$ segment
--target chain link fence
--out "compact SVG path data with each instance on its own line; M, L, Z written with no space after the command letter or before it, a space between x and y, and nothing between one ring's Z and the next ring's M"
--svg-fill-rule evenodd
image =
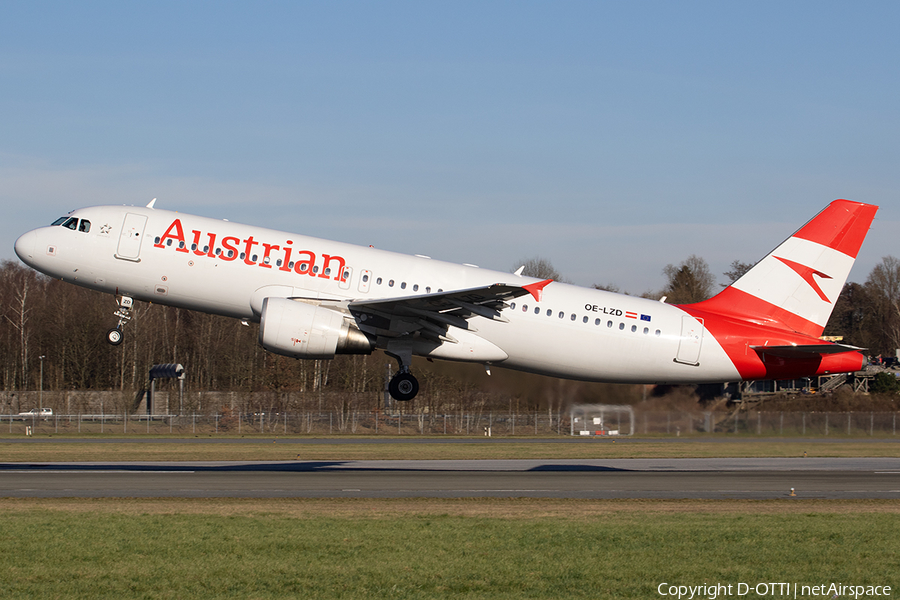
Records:
M249 412L227 410L220 413L157 414L99 413L57 414L45 416L9 414L0 416L0 432L24 436L27 427L34 434L234 435L379 435L518 436L560 436L579 435L581 428L569 414L463 411L439 413L427 412L339 411ZM640 436L695 436L707 434L773 437L787 436L830 437L836 436L869 437L897 436L898 412L763 412L641 411L635 410L634 434ZM606 422L624 434L631 428L623 423Z

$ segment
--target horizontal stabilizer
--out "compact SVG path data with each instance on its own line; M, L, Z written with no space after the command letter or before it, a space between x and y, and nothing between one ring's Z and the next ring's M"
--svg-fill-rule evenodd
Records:
M749 347L757 352L785 358L799 358L808 357L811 355L818 355L835 354L847 352L860 352L866 349L843 344L826 343L826 344L793 345L773 346L751 346Z

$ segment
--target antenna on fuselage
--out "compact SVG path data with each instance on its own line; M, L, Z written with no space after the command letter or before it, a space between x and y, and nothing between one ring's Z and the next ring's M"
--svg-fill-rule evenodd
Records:
M147 208L153 209L154 207L155 201L156 203L157 198L153 198L147 206Z

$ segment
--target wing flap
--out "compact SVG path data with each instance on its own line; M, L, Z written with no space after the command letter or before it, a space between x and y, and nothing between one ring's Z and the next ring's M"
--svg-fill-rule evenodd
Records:
M375 334L393 336L407 335L419 331L437 336L443 341L456 341L446 332L449 326L473 332L477 330L468 320L477 317L505 323L509 321L501 312L512 299L530 294L537 297L552 280L546 280L521 286L499 283L480 287L404 297L372 300L353 300L346 305L351 314L374 315L380 317ZM361 328L366 329L366 318L358 319Z

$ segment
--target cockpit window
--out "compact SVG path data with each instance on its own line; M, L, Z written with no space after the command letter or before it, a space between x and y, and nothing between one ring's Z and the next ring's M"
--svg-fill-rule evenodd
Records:
M90 232L91 225L90 221L84 219L80 220L76 217L70 217L62 217L54 221L50 226L62 226L75 231L75 230L86 233Z

